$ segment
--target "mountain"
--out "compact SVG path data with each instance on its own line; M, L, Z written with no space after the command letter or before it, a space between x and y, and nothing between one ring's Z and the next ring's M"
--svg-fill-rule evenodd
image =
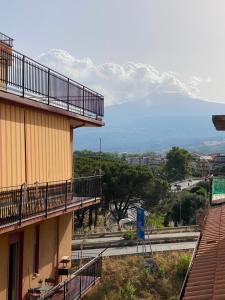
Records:
M162 152L166 151L174 145L184 147L192 151L208 152L215 151L225 152L225 134L222 132L217 132L214 127L211 118L212 114L225 114L225 104L210 102L175 93L168 93L153 95L139 100L123 103L105 108L105 127L101 128L80 129L76 130L75 137L76 149L83 150L81 149L99 150L99 139L101 136L102 142L102 151L133 152L156 151Z

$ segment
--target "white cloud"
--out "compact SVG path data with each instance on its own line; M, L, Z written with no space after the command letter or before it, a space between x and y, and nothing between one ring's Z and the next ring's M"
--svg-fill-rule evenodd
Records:
M196 97L199 93L199 85L203 83L210 83L212 79L208 78L204 80L196 76L192 76L189 82L184 82L179 79L177 74L171 71L165 72L159 72L156 68L149 64L137 63L131 62L124 64L106 63L98 65L93 62L90 58L77 59L71 55L66 51L58 49L53 49L39 56L39 61L55 69L73 79L101 93L105 96L106 105L108 105L135 100L145 97L152 94L165 93L180 93Z

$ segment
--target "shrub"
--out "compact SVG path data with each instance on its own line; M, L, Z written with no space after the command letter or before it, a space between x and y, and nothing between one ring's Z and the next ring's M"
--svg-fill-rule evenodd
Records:
M136 290L133 285L129 282L128 282L125 288L121 289L121 295L122 299L127 300L134 300L136 299L135 292Z
M175 269L176 276L180 278L184 278L187 272L189 266L190 260L190 256L186 255L184 255L180 257L176 264Z
M134 240L136 237L135 232L131 230L126 231L123 235L123 238L127 240Z

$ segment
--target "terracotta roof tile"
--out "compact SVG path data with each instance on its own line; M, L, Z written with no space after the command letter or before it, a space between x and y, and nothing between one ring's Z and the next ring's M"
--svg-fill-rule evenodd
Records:
M211 207L209 210L206 222L199 245L194 258L193 263L188 276L184 291L184 296L180 299L187 300L225 300L225 203L224 205Z

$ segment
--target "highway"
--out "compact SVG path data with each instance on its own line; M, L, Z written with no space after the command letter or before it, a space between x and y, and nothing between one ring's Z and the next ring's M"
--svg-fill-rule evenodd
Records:
M193 250L197 242L182 242L178 243L174 243L156 244L151 245L152 251L153 252L175 251L180 250ZM103 254L103 256L112 256L127 255L138 254L142 253L142 246L138 246L138 250L137 251L137 246L132 246L128 247L120 247L108 248ZM82 250L82 256L86 258L89 257L93 257L97 255L102 251L105 249L104 248L102 248L98 249ZM72 259L76 258L81 257L81 251L79 250L72 252ZM151 252L151 251L150 247L151 246L147 245L145 246L146 252Z

